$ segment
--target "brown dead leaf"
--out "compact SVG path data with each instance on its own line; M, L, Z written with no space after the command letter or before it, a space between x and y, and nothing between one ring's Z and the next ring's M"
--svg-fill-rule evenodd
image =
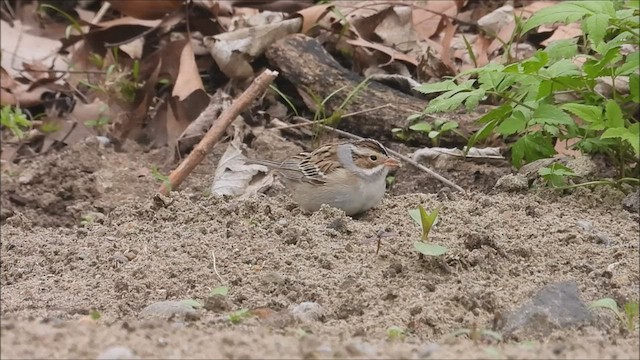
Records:
M348 43L355 46L359 46L372 49L377 50L387 55L391 58L390 62L394 60L398 60L405 61L415 66L418 64L417 58L411 55L405 54L387 46L381 44L373 43L361 38L347 40L347 44Z
M173 88L172 95L177 96L180 100L184 100L188 96L198 89L204 89L202 81L200 77L191 44L189 41L185 41L179 60L179 68L177 77Z
M162 18L165 14L179 10L182 6L183 0L154 0L152 4L147 0L128 0L126 1L110 1L111 7L124 14L138 19L153 20Z
M247 28L243 28L235 31L204 38L204 44L207 48L223 73L231 79L246 79L253 76L253 69L250 63L252 60L260 55L272 44L276 41L290 34L296 33L300 31L302 24L302 18L294 18L277 23Z
M458 4L452 0L446 0L444 1L431 1L427 2L421 1L414 1L413 3L415 7L412 14L414 28L416 32L421 39L427 39L439 32L441 28L442 15L446 15L454 18L458 12Z
M456 68L452 62L451 45L453 37L457 29L457 25L453 25L449 18L444 17L443 20L445 26L445 30L442 42L442 49L441 58L443 63L448 68L450 72L448 75L455 75L456 71Z
M304 9L297 12L296 14L302 17L303 21L301 31L304 34L308 34L309 30L318 24L320 20L326 16L333 6L332 4L319 4Z
M553 34L547 39L541 42L541 45L548 46L552 42L558 40L569 39L577 37L582 36L583 32L579 23L572 23L567 25L559 25L555 30ZM553 29L551 28L541 26L538 31L553 31Z
M0 20L0 45L2 54L1 59L1 65L12 77L16 77L23 68L21 64L26 63L30 64L39 61L47 67L60 71L66 71L68 66L63 57L59 56L58 52L61 47L61 42L43 37L33 35L26 33L19 21L14 21L13 27L4 20Z

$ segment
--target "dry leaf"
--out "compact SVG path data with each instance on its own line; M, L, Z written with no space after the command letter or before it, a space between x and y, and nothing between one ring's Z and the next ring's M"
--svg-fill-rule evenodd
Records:
M246 79L253 76L253 69L250 63L255 58L262 54L269 46L278 40L290 34L296 33L301 29L302 23L302 18L294 18L277 23L260 26L240 29L235 31L221 34L204 38L204 44L207 48L223 73L231 79Z
M572 23L567 25L561 25L557 27L552 35L547 39L541 42L541 45L548 46L552 42L558 40L569 39L577 37L582 36L583 32L579 23ZM545 28L541 26L538 31L548 30L549 32L554 30L550 28Z
M260 172L264 173L268 172L268 168L262 165L252 164L246 164L246 158L242 153L240 149L242 145L240 136L236 136L232 142L230 142L225 152L221 158L216 169L211 189L211 194L226 195L241 195L246 194L255 176ZM255 193L259 189L254 186L249 189Z
M332 4L319 4L304 9L297 12L298 15L302 17L303 21L301 31L303 34L307 34L309 30L318 24L321 19L323 19L333 6Z
M458 5L455 1L449 0L445 1L431 1L427 2L421 1L417 1L413 2L415 6L412 15L414 28L418 35L423 39L427 39L439 32L442 18L441 13L455 18L458 12Z

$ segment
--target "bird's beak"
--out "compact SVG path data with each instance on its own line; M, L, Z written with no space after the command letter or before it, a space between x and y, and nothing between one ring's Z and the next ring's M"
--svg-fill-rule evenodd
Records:
M397 159L389 157L384 163L385 166L389 168L393 169L401 167L401 164Z

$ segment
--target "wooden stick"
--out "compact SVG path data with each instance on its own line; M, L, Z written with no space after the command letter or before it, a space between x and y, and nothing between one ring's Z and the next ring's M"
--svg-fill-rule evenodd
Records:
M440 175L432 170L412 159L408 157L390 149L387 149L389 153L414 166L423 171L427 173L438 180L450 186L461 193L465 193L464 189L458 185ZM345 131L321 124L318 124L326 129L333 131L345 137L350 138L356 140L362 140L363 138ZM313 123L313 121L300 117L295 117L295 119L300 121L309 123Z
M254 80L250 86L226 109L219 116L205 135L189 154L169 176L168 188L163 182L158 192L166 196L171 190L175 190L191 172L204 158L206 154L210 152L213 147L225 132L227 127L257 98L262 95L267 88L278 75L278 72L267 69L257 77Z
M277 127L273 129L279 130L295 128L308 126L326 121L327 118L314 121L312 121L309 123L305 122L283 126ZM391 104L386 104L372 108L346 114L340 117L343 118L347 118L353 116L359 115L364 113L379 110L391 106Z

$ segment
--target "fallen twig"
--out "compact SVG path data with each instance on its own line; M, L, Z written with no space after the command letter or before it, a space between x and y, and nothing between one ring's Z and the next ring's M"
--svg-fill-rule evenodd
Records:
M295 128L307 126L314 124L321 123L327 120L326 118L318 120L314 121L306 122L277 127L273 129L279 130ZM379 110L393 105L388 103L383 105L372 108L346 114L341 116L341 118L347 118L353 116L362 114L368 112Z
M199 163L203 160L205 156L213 147L225 132L227 127L258 97L266 90L268 86L278 75L278 71L272 71L267 69L263 73L256 77L252 83L228 108L223 111L202 139L189 154L169 176L168 186L163 183L157 192L167 196L171 190L175 190Z
M458 185L440 175L432 170L410 158L395 151L388 149L389 153L408 163L429 174L438 180L450 186L461 193L465 193L464 189ZM345 137L357 140L364 139L361 137L342 130L336 129L332 127L321 124L319 125L328 130L333 131ZM313 121L300 117L293 117L297 120L304 122L313 123Z

